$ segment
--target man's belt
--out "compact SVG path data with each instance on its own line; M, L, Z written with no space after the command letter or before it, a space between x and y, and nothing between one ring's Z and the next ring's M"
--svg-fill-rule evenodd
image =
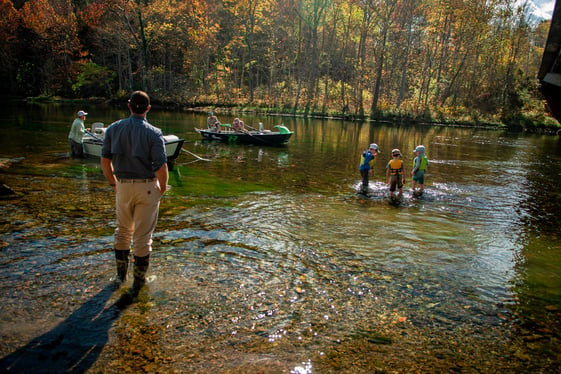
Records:
M135 179L130 179L118 178L116 179L121 183L147 183L152 182L156 180L156 178Z

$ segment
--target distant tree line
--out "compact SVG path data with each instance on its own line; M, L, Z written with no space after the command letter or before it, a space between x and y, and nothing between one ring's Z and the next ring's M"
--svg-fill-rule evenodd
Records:
M537 98L537 75L550 22L531 22L526 6L514 6L515 0L30 0L0 0L0 76L9 94L23 96L60 96L68 98L123 98L133 89L146 89L158 102L194 105L240 105L271 108L289 112L375 116L379 113L437 118L495 119L523 111L544 112L543 104Z

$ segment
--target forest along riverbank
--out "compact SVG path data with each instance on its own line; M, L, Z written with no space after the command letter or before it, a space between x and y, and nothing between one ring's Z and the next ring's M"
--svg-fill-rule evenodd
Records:
M555 121L544 113L544 100L539 94L538 79L550 21L535 18L531 6L521 7L516 4L462 2L455 4L454 17L440 17L451 14L448 4L433 0L421 3L406 2L385 14L379 14L368 4L352 4L345 8L326 3L303 10L298 3L259 3L251 13L239 14L237 3L225 3L220 7L210 8L204 3L191 3L189 12L207 17L215 27L200 26L199 17L185 17L184 3L169 4L165 18L159 8L131 2L129 11L152 21L153 28L147 30L141 25L122 24L119 11L111 2L97 3L95 12L87 2L77 3L70 11L28 2L20 7L7 2L4 19L7 24L19 24L14 28L6 28L6 40L12 41L4 59L5 67L0 73L6 92L30 95L121 98L129 95L125 87L149 87L154 102L173 103L182 100L194 106L204 103L252 104L290 110L312 116L318 113L368 114L393 113L447 121L461 121L465 118L533 128L537 124ZM44 18L62 27L57 28L20 20L29 19L29 14L50 16ZM232 25L230 14L237 14L240 22L260 26L250 30ZM58 40L73 41L65 46L67 59L60 56ZM299 25L287 14L297 14L307 21ZM178 25L193 32L167 32ZM179 45L195 46L187 54L184 48L167 48ZM455 39L450 44L442 31ZM283 30L283 38L278 38L278 30ZM232 57L223 58L224 50ZM134 42L151 39L151 43ZM471 35L478 35L477 43Z

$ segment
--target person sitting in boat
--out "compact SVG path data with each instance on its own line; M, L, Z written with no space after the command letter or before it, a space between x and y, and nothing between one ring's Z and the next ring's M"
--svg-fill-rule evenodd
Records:
M208 127L211 131L220 132L220 123L218 119L213 113L211 110L208 114L207 123Z
M235 118L232 123L232 128L236 131L243 132L244 130L244 122L239 119L240 118Z

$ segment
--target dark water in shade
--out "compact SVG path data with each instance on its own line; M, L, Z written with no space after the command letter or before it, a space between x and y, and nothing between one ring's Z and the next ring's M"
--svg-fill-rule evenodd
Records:
M263 121L267 129L281 122L296 133L285 147L233 146L202 142L193 130L207 121L203 114L152 111L148 119L166 132L186 138L185 149L213 161L199 161L184 152L170 178L170 190L162 203L147 287L138 302L123 310L111 306L127 289L110 287L115 265L112 253L113 199L96 160L73 160L66 157L68 131L76 109L89 111L88 122L110 122L125 115L124 111L104 107L18 106L0 108L0 159L25 158L0 169L0 179L21 194L17 199L0 200L0 367L32 370L48 362L53 371L117 372L121 369L154 372L290 372L299 373L396 371L401 372L554 372L560 363L561 271L561 142L557 136L512 134L490 130L308 120L297 118L242 116L249 125ZM391 148L400 148L409 171L416 145L425 144L430 163L424 196L412 197L410 175L400 199L390 199L384 175ZM376 162L369 198L359 195L358 155L373 141L383 150ZM222 123L230 122L234 116L221 115Z

